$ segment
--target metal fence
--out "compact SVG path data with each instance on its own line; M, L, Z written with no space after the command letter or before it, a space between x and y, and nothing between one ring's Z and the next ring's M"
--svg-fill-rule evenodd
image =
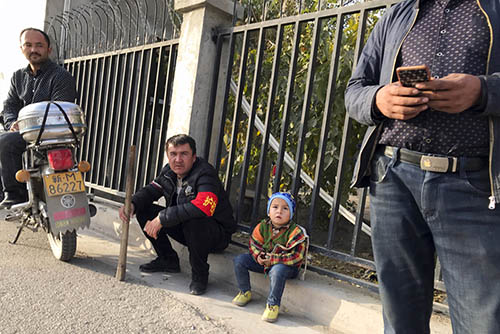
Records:
M366 190L356 192L349 189L349 180L364 127L350 120L344 109L344 89L370 31L385 10L399 0L356 1L298 1L278 0L235 4L244 6L244 16L233 21L233 26L216 31L218 56L213 77L212 96L209 107L211 115L222 113L219 133L208 133L205 149L207 153L213 135L218 138L214 156L215 165L232 199L238 224L243 231L248 231L265 215L266 201L271 193L280 190L290 191L298 200L296 219L310 232L313 252L369 271L375 270L370 241L370 224L365 215L367 204ZM126 158L126 150L131 143L138 145L137 188L147 183L159 172L163 162L163 154L178 40L165 40L178 35L179 18L168 1L102 0L68 10L49 20L51 37L62 41L59 53L65 60L65 67L76 77L79 94L78 102L86 112L89 129L82 146L81 158L90 161L93 169L86 176L86 182L93 191L124 197ZM314 270L377 290L374 284L329 270L319 263ZM97 13L108 8L106 20Z
M58 56L64 60L64 66L76 78L78 94L77 102L85 111L88 128L80 150L81 158L90 162L93 169L86 175L86 182L91 190L120 199L124 199L127 150L132 143L137 146L136 188L148 183L157 175L163 165L163 155L178 45L177 38L181 21L180 16L173 9L173 0L98 0L94 1L75 1L77 5L68 7L61 13L48 19L45 28L53 40Z
M266 215L265 204L270 193L280 190L289 191L299 200L297 221L306 227L311 237L312 251L374 271L370 241L370 227L364 216L366 200L366 190L355 193L348 187L355 156L365 128L351 122L344 109L343 92L351 72L355 65L369 32L386 9L398 1L388 0L357 3L347 6L329 6L315 1L315 7L304 10L299 6L312 6L302 2L294 7L300 15L283 15L292 10L281 1L278 7L272 10L270 3L264 2L262 8L246 7L246 15L242 22L236 22L234 27L220 30L218 36L218 49L222 53L225 47L229 60L222 59L217 65L215 81L224 80L223 102L216 103L215 84L210 107L213 113L222 112L215 162L236 209L236 218L242 230L248 230ZM220 68L227 69L227 76L218 78ZM356 283L371 286L363 281L354 279ZM337 275L344 279L354 281L344 275ZM259 17L251 13L261 13ZM256 17L259 22L252 23Z
M100 54L65 60L65 66L76 79L79 94L77 102L86 113L88 129L81 147L81 158L90 162L92 169L86 176L87 185L92 189L119 196L124 198L127 149L131 144L137 145L137 154L136 187L143 186L157 175L163 165L163 155L172 89L172 82L174 74L178 41L174 40L122 50L106 54Z

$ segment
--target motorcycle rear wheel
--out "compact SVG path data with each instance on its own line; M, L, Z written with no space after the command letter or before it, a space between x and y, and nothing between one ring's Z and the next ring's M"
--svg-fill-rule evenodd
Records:
M69 261L74 255L76 251L76 246L77 242L76 237L76 231L75 230L71 231L68 231L64 233L60 233L55 237L51 232L47 233L48 240L53 254L56 259L63 261Z

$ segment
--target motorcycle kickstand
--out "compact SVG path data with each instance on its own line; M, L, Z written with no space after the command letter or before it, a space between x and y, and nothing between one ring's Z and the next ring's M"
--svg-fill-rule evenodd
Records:
M19 227L15 237L13 241L9 241L10 244L15 244L17 241L22 231L25 226L25 225L24 221Z

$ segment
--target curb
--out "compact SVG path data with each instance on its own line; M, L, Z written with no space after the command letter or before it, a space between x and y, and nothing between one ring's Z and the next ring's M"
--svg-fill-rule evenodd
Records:
M354 286L348 283L339 281L332 278L308 271L305 280L288 280L282 300L282 307L292 314L296 314L306 318L318 325L328 328L329 332L338 333L383 333L382 309L378 295L366 289ZM121 222L118 216L118 210L122 204L100 198L96 198L93 203L97 208L97 214L92 220L90 229L95 232L113 240L120 242ZM236 255L241 253L245 250L231 244L223 253L209 255L210 273L210 281L226 282L228 290L234 289L234 296L237 292L233 269L232 260ZM144 236L134 218L129 227L129 246L146 250L152 258L156 255L149 242ZM449 318L441 314L433 314L431 321L432 333L441 334L451 333L451 327ZM268 278L263 275L251 273L252 291L267 297L269 286ZM189 268L188 248L174 241L171 243L178 253L183 268Z

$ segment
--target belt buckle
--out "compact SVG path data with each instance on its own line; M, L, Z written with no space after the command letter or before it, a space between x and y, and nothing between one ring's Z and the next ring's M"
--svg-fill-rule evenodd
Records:
M447 157L427 156L423 155L420 160L420 168L423 170L442 173L451 172L456 172L458 159L455 157ZM450 161L451 163L451 169L450 166Z

